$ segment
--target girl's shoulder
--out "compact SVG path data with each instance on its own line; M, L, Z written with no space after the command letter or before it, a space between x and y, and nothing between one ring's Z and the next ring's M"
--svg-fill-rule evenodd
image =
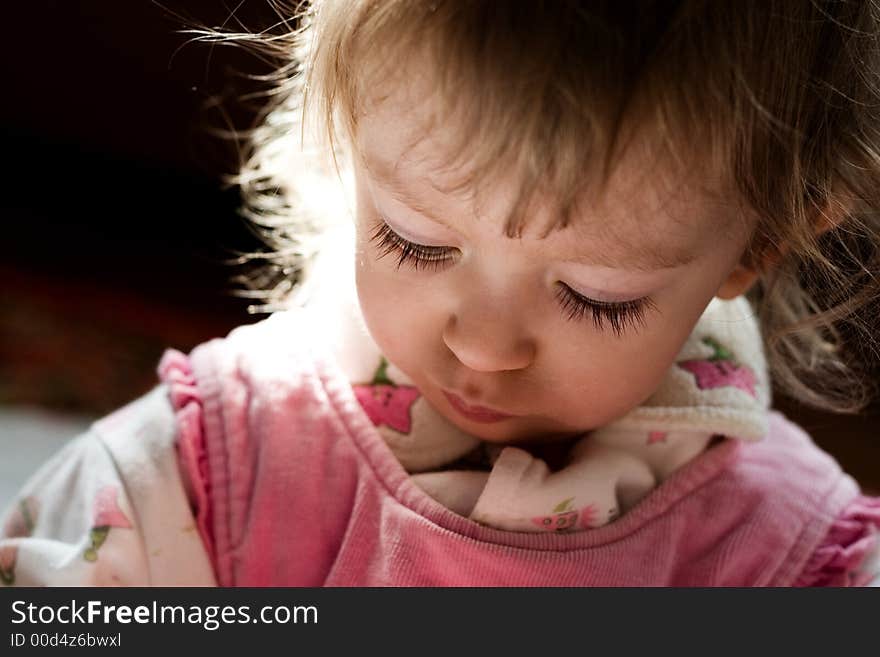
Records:
M738 492L738 503L746 507L752 505L767 525L781 533L790 525L794 539L784 568L797 569L789 577L794 586L849 586L880 585L880 498L864 495L855 480L843 471L833 457L816 445L806 431L779 411L769 411L767 435L760 441L740 444L737 457L722 475L732 482ZM801 517L800 525L794 521Z
M858 494L836 517L820 543L813 551L801 573L795 581L793 586L863 586L880 587L880 498Z
M7 585L42 586L120 585L127 586L168 585L213 585L211 566L195 527L178 468L175 450L175 418L164 387L160 385L147 394L94 423L89 430L74 439L30 477L6 513L0 533L0 582Z

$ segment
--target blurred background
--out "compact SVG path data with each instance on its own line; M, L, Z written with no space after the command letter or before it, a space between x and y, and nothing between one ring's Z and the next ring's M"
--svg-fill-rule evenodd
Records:
M258 246L237 215L237 193L223 186L223 176L236 170L237 154L234 143L217 138L211 130L251 127L255 109L235 99L258 88L245 75L266 73L266 63L236 48L188 42L190 37L179 33L186 21L211 26L260 28L276 22L268 1L165 0L161 4L147 0L28 0L4 5L6 28L2 42L3 102L0 107L6 190L0 201L3 223L0 295L0 507L39 463L95 418L141 395L156 383L155 367L165 347L187 351L198 343L260 318L246 313L247 302L232 295L231 277L240 272L223 262L235 253ZM840 417L809 411L780 398L777 405L799 422L866 487L880 491L880 406L859 417Z

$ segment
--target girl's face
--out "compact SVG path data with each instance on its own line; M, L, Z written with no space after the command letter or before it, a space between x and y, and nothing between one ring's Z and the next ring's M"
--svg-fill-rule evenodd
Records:
M605 425L645 401L657 388L705 308L734 271L747 241L749 228L736 211L655 167L651 169L633 148L616 169L603 196L582 205L568 227L541 238L544 226L553 219L552 203L533 202L521 238L506 238L502 229L515 193L515 182L491 184L478 199L467 193L444 193L457 178L442 172L444 145L452 135L438 127L412 144L426 107L393 94L363 115L358 127L356 280L361 311L374 340L387 358L409 376L435 410L466 432L487 441L512 442L570 436ZM492 409L469 413L460 403ZM682 260L680 264L650 262L656 258Z

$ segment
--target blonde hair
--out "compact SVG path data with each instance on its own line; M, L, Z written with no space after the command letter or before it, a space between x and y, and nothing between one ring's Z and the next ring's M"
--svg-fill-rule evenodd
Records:
M244 197L243 210L271 250L243 256L242 261L260 259L268 265L247 280L253 294L276 302L291 294L320 245L320 236L339 209L326 207L336 173L345 169L367 89L393 72L396 63L427 56L439 103L438 119L454 117L460 139L450 157L468 156L474 186L491 179L501 165L518 173L522 191L506 226L509 235L521 232L528 200L536 191L549 192L559 205L558 227L568 224L587 185L605 182L626 143L628 126L648 127L662 150L681 164L700 162L724 175L730 190L758 222L742 261L762 274L749 293L763 330L772 379L781 392L815 407L840 412L862 411L876 392L868 374L879 352L870 317L877 304L880 242L880 18L873 2L776 1L729 3L688 0L660 2L557 2L502 3L491 0L317 0L297 7L273 3L282 20L273 31L224 35L210 30L202 36L253 46L276 62L267 107L249 137L248 151L236 181Z

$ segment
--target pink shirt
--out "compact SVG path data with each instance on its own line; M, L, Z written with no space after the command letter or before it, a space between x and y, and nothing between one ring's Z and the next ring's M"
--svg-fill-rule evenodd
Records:
M199 530L221 585L254 586L623 586L730 586L864 583L870 576L863 567L866 555L876 548L875 528L880 525L880 502L860 495L856 484L795 425L776 412L769 413L765 438L756 442L721 441L675 471L622 517L604 527L572 533L533 533L506 531L482 525L443 506L413 482L358 402L351 385L327 351L299 333L295 314L283 313L198 347L189 357L169 350L159 365L177 415L179 456L193 491Z

